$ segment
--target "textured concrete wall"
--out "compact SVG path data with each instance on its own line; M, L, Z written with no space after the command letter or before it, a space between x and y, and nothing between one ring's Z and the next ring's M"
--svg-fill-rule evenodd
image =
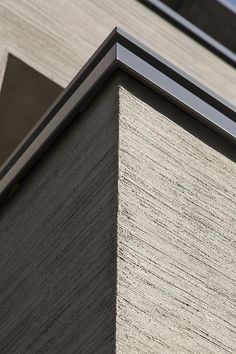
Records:
M117 347L119 353L210 353L219 354L236 352L236 219L236 167L233 158L235 147L229 145L216 134L140 84L125 77L120 89L120 107L119 178L118 250L117 321Z
M0 0L0 82L4 68L8 51L60 85L65 86L79 70L114 27L118 25L143 42L176 65L236 105L236 89L235 70L227 64L140 3L135 0L47 0Z
M8 201L0 207L0 349L2 353L102 353L121 353L236 353L236 305L235 301L236 245L235 213L236 201L236 170L232 146L221 137L133 79L123 74L104 86L85 112L78 117L42 158Z
M89 354L93 353L108 354L115 353L115 333L116 245L117 184L118 100L118 86L114 84L103 89L103 94L95 99L87 111L80 115L61 136L22 183L17 191L0 209L0 351L5 354L36 353L64 354L71 353Z

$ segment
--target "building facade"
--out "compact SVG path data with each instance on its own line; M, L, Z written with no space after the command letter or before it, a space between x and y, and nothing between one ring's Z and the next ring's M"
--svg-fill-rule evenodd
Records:
M159 1L128 1L8 1L2 0L0 6L0 68L2 84L1 115L1 132L2 166L0 172L0 316L1 320L0 347L3 353L230 353L236 352L235 260L236 220L236 169L235 165L236 117L235 111L236 91L234 52L213 39L204 38L191 27L183 21L178 27L169 16L179 20L177 12L164 15Z

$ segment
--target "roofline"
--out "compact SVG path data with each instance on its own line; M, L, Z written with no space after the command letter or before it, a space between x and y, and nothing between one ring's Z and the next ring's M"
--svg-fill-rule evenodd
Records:
M211 36L186 19L161 1L159 0L138 0L142 3L163 17L175 26L211 51L236 69L236 54ZM218 1L226 6L226 0L218 0ZM229 6L228 4L227 10Z
M229 0L215 0L217 1L224 6L229 10L235 14L236 14L236 5L234 4Z
M0 169L0 202L13 187L33 165L48 147L76 115L83 110L105 80L119 68L134 77L178 106L231 141L236 142L236 110L234 106L205 87L154 52L137 41L119 28L115 28L112 32L68 86L39 121Z

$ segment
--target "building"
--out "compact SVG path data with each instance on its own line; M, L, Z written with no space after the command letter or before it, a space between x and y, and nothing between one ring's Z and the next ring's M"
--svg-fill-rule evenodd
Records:
M185 15L192 23L180 19L175 2L175 12L158 1L58 1L1 1L0 10L2 36L0 40L2 91L0 107L7 118L1 120L1 148L0 193L1 199L0 222L0 348L3 353L185 353L234 353L236 349L235 256L236 227L235 158L236 118L235 112L236 92L234 43L230 36L213 39L215 24L196 30L194 15ZM227 17L227 25L231 28L232 10L217 11L222 2L208 1L215 13ZM65 90L60 90L80 71ZM19 83L18 94L14 85L15 77ZM196 10L201 11L201 2L197 2ZM46 107L60 94L51 107Z

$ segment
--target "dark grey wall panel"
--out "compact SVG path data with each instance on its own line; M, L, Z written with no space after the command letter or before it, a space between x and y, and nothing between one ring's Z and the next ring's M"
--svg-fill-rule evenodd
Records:
M108 84L81 116L75 119L73 123L56 142L32 171L24 180L19 188L1 208L0 213L0 353L84 353L94 353L109 354L114 351L115 341L115 331L116 241L117 149L117 124L118 120L117 85Z

